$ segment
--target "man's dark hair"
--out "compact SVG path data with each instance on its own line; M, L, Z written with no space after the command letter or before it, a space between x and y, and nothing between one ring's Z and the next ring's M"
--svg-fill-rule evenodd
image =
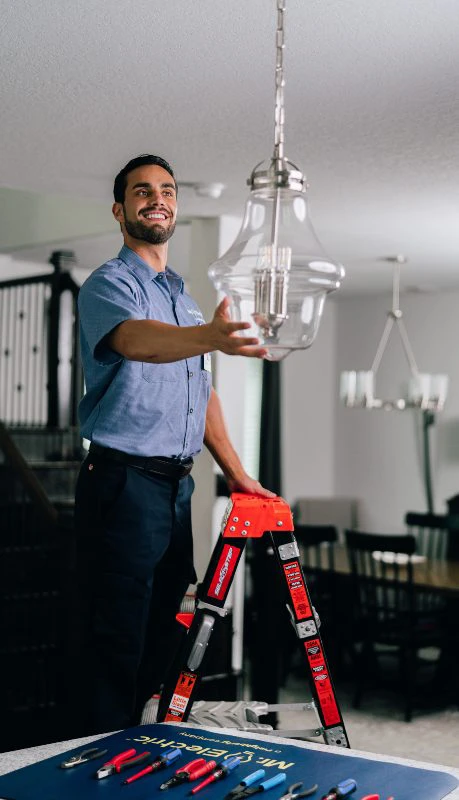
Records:
M158 156L149 154L142 154L129 161L116 176L114 183L114 196L115 202L124 203L125 197L125 192L128 174L135 169L141 166L148 165L153 165L160 166L170 174L174 181L176 188L176 193L178 188L172 168L166 160Z

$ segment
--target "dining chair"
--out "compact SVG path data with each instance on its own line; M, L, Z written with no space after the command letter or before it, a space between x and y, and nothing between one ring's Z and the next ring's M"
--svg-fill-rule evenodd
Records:
M360 706L364 690L370 676L377 678L381 684L385 683L379 661L384 656L391 655L398 659L398 684L404 695L404 720L411 721L418 669L423 665L419 655L419 649L427 647L441 648L448 634L442 598L432 591L421 589L414 584L413 570L417 544L416 537L411 534L401 535L376 534L351 530L345 530L345 540L351 569L352 613L351 633L356 661L356 683L354 697L354 708Z
M415 536L417 545L417 553L433 559L443 559L447 557L449 541L449 528L447 515L442 515L409 511L405 515L405 522L408 532Z

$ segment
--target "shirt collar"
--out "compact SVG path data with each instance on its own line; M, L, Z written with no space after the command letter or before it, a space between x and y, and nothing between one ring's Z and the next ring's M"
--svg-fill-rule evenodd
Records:
M153 280L157 281L159 273L154 270L134 251L126 245L123 245L117 257L122 260L139 278L143 282L147 282ZM168 279L178 284L180 293L184 292L184 282L180 275L173 270L166 266L165 272Z

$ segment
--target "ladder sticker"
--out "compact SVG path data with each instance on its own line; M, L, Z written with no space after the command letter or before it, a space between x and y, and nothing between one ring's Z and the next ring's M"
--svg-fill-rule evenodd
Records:
M207 596L219 599L224 599L226 591L230 582L236 567L241 549L233 545L225 544L216 567L214 576L210 585Z
M197 674L186 672L182 672L179 677L164 721L181 721L184 716L195 684L197 679Z
M330 678L326 669L325 659L320 640L314 639L304 644L311 669L314 684L325 725L334 725L341 722L340 716Z
M300 565L298 561L286 563L283 567L294 608L297 620L299 620L312 617L312 612L308 598Z

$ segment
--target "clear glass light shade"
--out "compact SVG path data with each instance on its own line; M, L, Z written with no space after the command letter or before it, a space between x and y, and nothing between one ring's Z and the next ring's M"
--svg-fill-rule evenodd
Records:
M343 267L326 256L310 222L306 196L303 191L287 188L264 187L252 189L248 198L241 230L229 250L209 267L209 276L216 287L231 298L231 315L233 320L250 322L252 327L245 332L248 336L257 336L261 344L267 348L269 360L278 361L294 350L307 348L312 344L317 333L327 293L338 288L344 275Z

